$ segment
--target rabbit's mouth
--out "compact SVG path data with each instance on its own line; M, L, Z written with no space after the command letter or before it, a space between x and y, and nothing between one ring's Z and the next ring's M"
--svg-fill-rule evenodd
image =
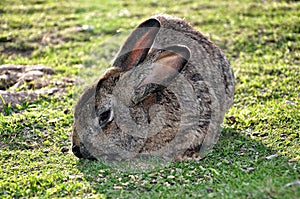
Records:
M75 156L79 158L83 158L91 160L96 160L96 158L91 155L83 144L80 144L80 146L74 145L72 147L72 151Z

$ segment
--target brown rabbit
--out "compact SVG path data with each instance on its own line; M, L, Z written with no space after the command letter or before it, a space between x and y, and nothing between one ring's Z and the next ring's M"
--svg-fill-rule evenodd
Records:
M75 119L72 138L73 145L72 150L75 155L80 158L95 159L106 161L131 159L139 157L161 157L168 160L179 159L190 157L203 157L218 139L220 125L223 121L225 112L230 108L233 102L234 90L234 76L228 61L221 50L199 32L194 29L184 20L165 15L159 15L150 18L139 25L129 36L116 57L113 64L100 78L96 83L85 91L79 100L75 108Z

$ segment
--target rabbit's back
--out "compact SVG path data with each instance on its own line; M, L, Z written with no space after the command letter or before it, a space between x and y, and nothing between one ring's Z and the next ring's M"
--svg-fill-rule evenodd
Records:
M199 107L198 113L199 115L199 128L197 131L198 136L203 135L205 137L203 141L200 145L200 154L205 155L206 151L216 142L218 138L220 125L223 121L224 116L226 112L231 106L233 102L234 90L234 76L229 62L221 50L203 34L196 30L185 21L179 18L172 17L167 15L159 15L153 17L159 20L162 26L153 44L154 48L165 48L171 45L181 45L188 46L191 52L191 56L187 65L181 73L186 81L186 83L192 85ZM185 83L184 81L176 84L176 86L180 86Z
M191 57L189 61L189 68L194 68L203 76L203 80L213 86L215 90L224 90L219 99L224 99L223 93L226 97L225 101L226 103L225 110L231 107L233 101L234 89L234 76L230 65L228 60L220 48L219 49L216 45L200 32L196 30L188 23L182 19L174 17L167 15L158 15L153 17L159 20L162 27L156 38L156 39L153 45L156 48L164 48L171 45L183 45L188 46L191 52ZM190 71L192 73L196 71Z

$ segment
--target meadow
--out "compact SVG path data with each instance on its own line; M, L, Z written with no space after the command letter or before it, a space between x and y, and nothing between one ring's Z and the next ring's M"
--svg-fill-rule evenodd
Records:
M201 1L185 0L172 1L162 0L141 1L87 0L56 0L0 0L0 65L7 64L36 65L41 64L55 69L55 74L49 77L52 81L47 87L54 87L67 80L75 83L64 85L64 93L59 95L41 96L34 101L26 102L13 106L7 103L0 112L0 198L281 198L300 198L300 48L300 1L285 0L205 0ZM134 170L111 167L98 161L79 160L72 154L70 136L72 132L73 108L82 89L99 77L108 66L115 53L108 46L114 39L116 34L129 31L151 15L164 13L184 18L199 31L206 35L222 49L232 65L236 78L235 96L234 104L225 118L220 139L211 152L202 161L175 162L160 168L151 170Z

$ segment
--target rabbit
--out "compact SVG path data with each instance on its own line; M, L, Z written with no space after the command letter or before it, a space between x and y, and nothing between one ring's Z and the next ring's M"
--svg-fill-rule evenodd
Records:
M87 89L80 97L75 107L72 140L72 150L75 156L86 159L106 161L120 161L148 157L157 157L167 160L178 160L203 158L216 142L220 133L220 126L223 121L225 114L232 105L234 96L234 75L228 60L219 48L205 36L182 19L166 15L156 15L146 20L134 29L120 49L112 64L96 83Z

